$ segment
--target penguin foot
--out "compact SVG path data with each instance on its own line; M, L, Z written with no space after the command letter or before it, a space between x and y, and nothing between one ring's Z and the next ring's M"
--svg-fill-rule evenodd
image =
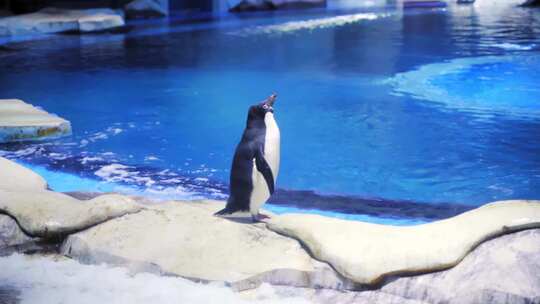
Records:
M225 216L231 213L228 211L230 210L224 209L221 210L213 214L214 216L221 217Z

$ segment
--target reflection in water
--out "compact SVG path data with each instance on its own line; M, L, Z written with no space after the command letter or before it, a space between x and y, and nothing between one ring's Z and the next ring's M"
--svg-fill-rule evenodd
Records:
M364 1L350 0L327 0L327 7L330 9L352 9L356 8L377 7L383 6L386 7L396 7L399 1L397 0L368 0Z
M305 30L309 30L311 31L320 29L341 27L349 24L353 24L364 21L377 20L375 19L387 17L387 14L359 13L360 14L342 15L323 18L318 18L299 21L291 21L283 23L270 25L260 26L255 27L233 32L230 33L233 35L244 36L262 34L272 35L273 34L285 34Z
M515 115L525 117L540 117L540 106L537 101L540 97L540 89L535 85L540 74L540 57L536 55L508 55L506 56L493 56L475 57L455 59L447 62L423 65L419 69L404 73L399 73L389 81L395 86L395 92L410 94L419 99L437 102L454 109L475 111L480 114L489 115Z

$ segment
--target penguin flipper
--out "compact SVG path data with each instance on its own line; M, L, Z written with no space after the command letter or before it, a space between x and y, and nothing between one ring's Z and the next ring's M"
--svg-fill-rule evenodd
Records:
M269 190L271 196L274 192L274 179L273 174L270 167L263 154L262 149L258 149L255 156L255 161L257 169L263 176L264 177Z

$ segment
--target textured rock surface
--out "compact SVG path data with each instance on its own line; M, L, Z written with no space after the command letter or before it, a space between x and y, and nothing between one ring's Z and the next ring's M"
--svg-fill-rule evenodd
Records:
M537 227L540 220L540 202L510 201L490 204L450 219L413 227L396 227L346 221L312 215L292 215L274 216L267 226L276 231L300 239L318 259L331 262L336 270L348 277L340 276L327 264L312 259L296 240L271 231L262 224L243 223L215 217L211 214L223 207L223 202L171 202L152 205L144 209L129 198L119 195L101 195L88 200L80 200L68 195L45 190L45 182L38 175L0 157L1 170L0 175L0 211L16 217L21 229L11 217L0 214L0 247L20 244L33 240L25 235L53 238L72 233L62 244L61 253L85 263L106 263L127 266L133 270L172 274L199 280L225 281L248 298L255 293L248 291L266 283L274 284L274 289L286 296L301 296L315 303L403 303L408 304L431 303L540 303L540 229L527 230L480 242L514 230ZM367 286L352 282L374 282L382 277L376 289L366 290ZM399 277L399 273L431 271L427 274ZM436 273L432 271L442 268L450 268Z
M60 137L71 134L71 124L66 120L35 107L20 100L14 99L0 99L0 143L14 141L35 140Z
M462 262L451 269L439 272L415 276L389 279L380 289L357 292L343 292L332 290L320 290L285 287L274 287L278 294L304 297L315 303L338 303L342 304L363 303L413 304L428 303L470 304L479 303L501 304L506 303L540 303L540 230L534 229L506 235L493 239L482 244L464 258Z
M7 17L0 19L0 35L22 35L52 33L65 32L91 32L107 30L125 26L125 22L122 14L110 9L100 8L102 9L71 10L63 9L47 8L37 12L29 14Z
M381 291L410 298L421 299L431 303L448 301L452 303L540 303L540 230L534 229L506 235L494 239L482 244L468 255L458 265L446 271L393 280L383 287Z
M267 226L276 232L296 238L306 245L315 258L329 263L343 276L359 283L372 284L379 282L385 275L400 273L417 273L448 268L455 265L472 249L484 240L512 231L540 226L540 203L536 201L508 201L489 204L449 219L422 225L405 227L388 226L342 220L315 215L291 214L273 217Z
M0 284L0 303L3 304L16 304L20 303L20 291L10 286L4 286Z
M126 13L126 18L143 18L162 17L168 15L168 1L164 0L134 0L126 5L124 8Z
M87 201L81 201L67 195L50 191L26 192L16 192L0 190L0 211L8 214L16 218L21 228L28 234L32 236L47 238L53 238L58 237L84 229L122 215L139 211L143 207L133 202L130 198L119 195L103 195Z
M529 7L533 7L540 6L540 0L525 0L522 5L522 6Z
M17 245L28 244L32 241L37 241L31 237L46 238L57 238L92 226L125 214L139 211L142 207L130 198L118 195L101 195L88 200L80 200L65 194L48 191L46 182L42 177L30 170L5 158L0 157L0 248Z
M78 25L78 29L74 30L83 33L97 32L123 27L125 23L122 15L118 14L100 13L90 14L81 16L77 19Z
M229 1L230 10L237 12L245 11L264 10L295 8L325 7L326 3L326 0L244 0L240 1L234 0Z
M318 289L298 288L286 286L272 286L273 292L275 294L279 297L297 297L305 299L310 303L315 304L326 304L330 303L343 304L423 304L432 304L426 302L385 293L376 290L372 291L353 292L351 291L343 291L327 289ZM248 290L242 292L242 296L247 300L257 300L257 295L261 293L258 287L257 289Z
M294 239L281 236L265 228L264 224L241 223L213 216L213 213L223 207L223 203L205 201L185 203L179 202L170 202L156 205L146 210L119 218L69 236L62 246L62 253L86 263L100 263L104 262L132 267L137 270L170 273L185 277L212 281L216 280L232 283L233 287L239 290L253 288L264 282L297 286L322 286L336 288L342 288L344 284L328 266L313 260Z
M22 191L29 192L46 190L47 184L45 180L41 176L26 168L16 163L1 157L0 158L0 189L8 191Z
M4 247L19 245L28 242L33 240L25 234L21 230L14 219L6 215L0 214L0 249Z

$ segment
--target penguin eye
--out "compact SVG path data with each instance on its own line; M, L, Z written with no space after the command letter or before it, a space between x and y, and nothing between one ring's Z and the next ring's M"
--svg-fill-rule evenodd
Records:
M268 109L268 105L264 104L263 107L266 111Z

